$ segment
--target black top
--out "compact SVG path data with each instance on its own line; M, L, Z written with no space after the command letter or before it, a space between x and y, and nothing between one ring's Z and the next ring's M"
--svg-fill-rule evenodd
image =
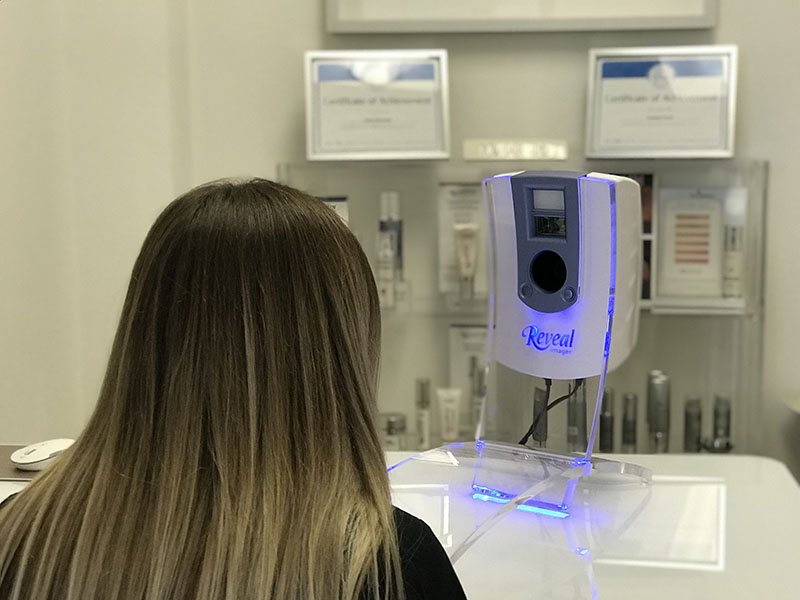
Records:
M449 559L445 551L428 525L421 520L395 507L394 516L398 534L398 541L406 600L466 600L466 596ZM13 494L0 503L0 508L13 497ZM362 600L370 600L365 595Z
M395 507L394 515L398 533L398 538L406 600L466 600L466 596L449 559L445 551L428 525L421 520Z

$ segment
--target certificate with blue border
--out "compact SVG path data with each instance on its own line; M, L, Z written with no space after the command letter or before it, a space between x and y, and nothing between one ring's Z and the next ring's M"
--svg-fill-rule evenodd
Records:
M307 157L311 160L431 159L449 157L449 137L447 95L447 55L445 50L397 51L319 51L306 53L306 119Z
M685 46L661 48L626 48L594 49L590 50L586 137L586 155L591 158L721 158L733 156L735 114L737 46Z

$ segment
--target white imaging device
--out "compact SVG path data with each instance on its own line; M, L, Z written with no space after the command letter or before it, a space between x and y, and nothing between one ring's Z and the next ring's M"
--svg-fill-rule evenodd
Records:
M489 300L487 372L495 381L493 398L484 388L482 419L475 436L482 439L490 399L495 416L518 400L521 388L507 385L498 393L497 379L510 375L513 382L521 379L507 370L546 380L548 398L552 380L575 380L572 391L558 401L572 397L586 378L599 377L597 400L585 454L564 454L522 445L536 428L536 420L519 445L479 439L429 450L389 468L394 504L424 519L439 536L470 598L545 598L556 600L598 597L593 567L594 557L616 540L647 504L651 490L649 471L638 466L592 457L606 372L620 365L630 354L637 340L641 275L641 209L639 184L628 178L596 173L526 171L495 176L484 181L489 237Z
M639 185L631 179L598 173L536 172L531 171L496 176L484 182L490 221L490 281L494 302L493 358L508 367L525 374L552 379L577 379L601 375L605 368L605 360L609 345L608 370L614 369L627 358L636 342L638 331L638 302L641 284L641 214Z

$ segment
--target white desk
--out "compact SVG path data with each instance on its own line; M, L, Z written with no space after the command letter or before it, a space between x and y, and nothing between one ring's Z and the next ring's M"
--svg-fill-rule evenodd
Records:
M36 472L28 472L17 470L10 461L10 455L22 446L0 445L0 503L8 496L19 491L31 479L36 475Z
M647 505L615 543L592 562L599 598L619 600L687 600L717 598L736 600L800 598L800 487L783 464L772 459L751 456L704 455L615 455L606 457L647 467L653 471L653 492ZM503 581L508 579L501 564L494 564L487 556L485 577L496 582L492 594L469 595L472 600L533 597L503 588ZM393 464L414 454L389 452L386 463Z
M616 455L611 458L648 467L653 471L654 492L650 503L621 536L620 543L595 560L593 566L600 598L618 600L692 600L723 599L730 600L797 599L800 593L800 487L782 463L768 458L734 455ZM670 560L659 561L650 556L646 566L635 566L636 557L628 555L632 540L661 538L660 550L664 552L663 536L681 528L661 527L667 520L659 515L659 501L672 504L671 522L682 513L684 526L678 533L685 538L695 530L699 542L707 541L717 522L722 534L720 547L700 545L686 550L676 535L667 551L673 553ZM471 596L471 600L508 600L513 597L504 592L502 566L488 561L485 576L499 581L492 595ZM7 460L13 447L0 447L0 479L29 477L34 474L15 471ZM19 489L21 482L3 482L0 498ZM415 453L387 452L387 464L393 464ZM714 490L722 490L719 512L713 506ZM681 554L697 554L681 566ZM698 486L680 485L693 479ZM705 512L697 513L701 503ZM701 556L709 550L712 556Z

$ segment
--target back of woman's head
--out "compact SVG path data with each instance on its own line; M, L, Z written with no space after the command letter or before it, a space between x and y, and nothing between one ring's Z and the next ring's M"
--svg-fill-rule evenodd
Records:
M399 579L399 562L382 456L374 424L380 324L377 296L368 263L355 238L333 212L311 196L263 179L242 182L218 181L195 189L171 203L152 226L136 262L97 408L84 433L56 465L0 511L0 590L10 598L328 598L355 598L361 590L390 592Z

